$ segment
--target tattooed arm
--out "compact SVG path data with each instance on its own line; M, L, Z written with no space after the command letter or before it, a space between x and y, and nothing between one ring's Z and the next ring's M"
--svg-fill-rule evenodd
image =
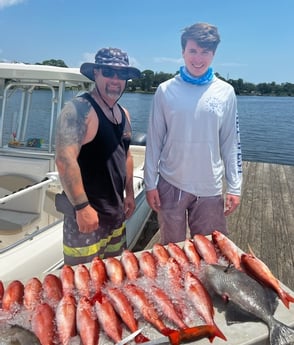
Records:
M93 126L89 126L91 106L88 102L80 98L76 98L65 105L60 114L57 121L56 134L56 155L55 160L61 183L66 194L73 206L86 202L88 199L84 189L80 170L77 159L82 145L89 141L89 130L87 129ZM96 230L99 224L99 219L97 213L90 205L76 212L76 218L81 232L90 232Z

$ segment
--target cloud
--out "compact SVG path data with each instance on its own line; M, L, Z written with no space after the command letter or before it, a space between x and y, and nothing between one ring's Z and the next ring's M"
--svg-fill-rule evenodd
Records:
M27 0L0 0L0 10L6 7L10 7L16 5L17 5L26 1Z

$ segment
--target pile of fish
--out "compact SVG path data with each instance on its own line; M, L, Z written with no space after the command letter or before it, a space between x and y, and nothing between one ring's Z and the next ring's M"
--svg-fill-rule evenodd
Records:
M138 331L140 323L147 324L168 338L171 344L176 345L182 341L189 342L206 337L212 342L216 336L226 341L226 337L215 323L212 293L216 293L231 303L234 309L267 324L270 331L270 344L281 345L291 344L294 338L294 331L289 327L273 319L277 297L289 308L289 303L294 302L294 297L285 291L266 265L252 253L248 254L241 252L229 238L215 230L211 240L202 235L196 235L191 239L186 239L181 246L173 242L165 246L156 243L150 251L143 251L137 254L125 249L120 258L108 258L103 260L97 257L86 265L81 264L74 267L66 265L56 274L47 274L42 281L35 276L24 283L16 279L5 286L0 280L0 340L1 336L1 323L9 327L21 326L23 330L31 331L41 345L98 344L105 344L106 340L116 344L120 342L126 334ZM133 339L137 343L149 342L148 326Z

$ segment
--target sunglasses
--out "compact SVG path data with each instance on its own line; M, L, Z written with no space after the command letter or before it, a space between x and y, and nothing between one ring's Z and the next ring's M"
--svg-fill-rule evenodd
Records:
M116 75L120 80L127 80L129 79L128 72L127 70L121 69L116 69L109 67L101 67L101 70L103 77L108 78L112 78Z

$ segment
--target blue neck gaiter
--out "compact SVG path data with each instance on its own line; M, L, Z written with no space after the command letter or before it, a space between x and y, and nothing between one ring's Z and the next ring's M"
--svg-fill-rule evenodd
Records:
M180 69L180 75L182 79L186 82L196 85L204 85L208 83L213 79L214 73L212 68L210 66L208 69L206 73L202 76L198 78L199 77L193 77L188 71L185 66L181 66Z

